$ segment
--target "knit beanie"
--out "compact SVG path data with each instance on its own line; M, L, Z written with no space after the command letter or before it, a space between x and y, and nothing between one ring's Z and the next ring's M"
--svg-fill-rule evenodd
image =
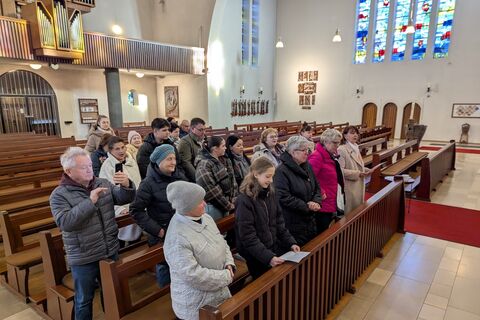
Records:
M137 135L140 136L141 139L141 135L136 131L132 130L130 132L129 130L128 136L128 140L127 138L128 143L131 143L131 139L135 136Z
M168 144L163 144L157 147L156 147L152 154L150 156L150 161L153 163L158 164L165 159L168 155L172 154L176 154L173 146Z
M184 215L190 212L198 206L200 202L204 199L206 193L204 189L200 186L196 184L188 182L182 181L175 181L167 186L166 192L168 201L169 201L178 214Z

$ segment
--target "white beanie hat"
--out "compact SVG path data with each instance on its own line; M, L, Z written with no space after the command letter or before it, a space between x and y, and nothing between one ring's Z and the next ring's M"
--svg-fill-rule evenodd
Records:
M141 139L141 135L137 132L138 131L132 130L130 131L129 131L127 140L129 144L130 142L131 144L131 139L136 135L140 136Z
M204 198L206 193L204 189L200 186L196 184L188 182L182 181L175 181L167 186L166 192L168 201L172 204L172 208L174 208L178 214L185 215L195 209Z

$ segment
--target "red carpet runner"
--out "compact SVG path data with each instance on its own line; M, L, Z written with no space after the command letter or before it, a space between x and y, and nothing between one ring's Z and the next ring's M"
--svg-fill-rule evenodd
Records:
M480 154L480 150L470 149L460 148L456 148L456 152L459 153L478 154ZM422 146L421 145L420 150L425 150L436 151L441 149L441 147L433 146Z
M406 214L405 229L409 232L426 236L450 241L480 247L480 211L442 205L414 200L406 199Z

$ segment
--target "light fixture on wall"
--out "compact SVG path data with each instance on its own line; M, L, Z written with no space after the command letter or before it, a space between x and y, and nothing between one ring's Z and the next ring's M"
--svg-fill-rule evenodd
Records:
M341 34L340 36L339 28L337 28L335 33L332 39L332 42L337 43L342 41Z
M428 99L431 95L432 89L430 84L427 84L426 95Z
M124 32L123 31L122 27L116 24L114 24L111 28L112 32L116 35L120 35Z
M42 68L42 65L40 64L31 64L29 65L32 69L37 70L38 70Z
M259 87L258 94L260 96L262 96L264 92L263 89L263 87Z
M357 86L355 93L356 97L359 98L360 98L360 97L364 92L363 86Z
M58 70L59 68L59 64L55 63L49 63L49 67L54 70Z
M278 37L278 39L275 46L277 48L284 48L284 42L283 42L281 37Z
M405 29L406 34L411 34L415 33L415 28L413 22L413 17L414 5L415 1L413 0L411 0L410 11L409 19L407 29L406 27L406 31Z
M240 96L244 96L242 95L245 94L245 87L243 84L240 89Z
M143 78L145 74L140 72L137 72L136 75L136 77L141 78Z

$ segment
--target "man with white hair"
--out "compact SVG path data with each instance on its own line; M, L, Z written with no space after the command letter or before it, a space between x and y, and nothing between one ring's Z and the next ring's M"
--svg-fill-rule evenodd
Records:
M126 173L116 172L113 177L114 185L105 179L94 177L90 158L87 152L78 147L70 147L60 158L64 172L59 185L52 193L50 197L50 206L56 223L61 230L68 262L71 268L75 289L74 307L75 313L75 319L92 319L92 304L95 290L100 280L99 261L105 259L117 259L118 255L119 244L117 236L118 230L115 218L114 205L122 205L132 202L135 196L135 186L129 179Z

